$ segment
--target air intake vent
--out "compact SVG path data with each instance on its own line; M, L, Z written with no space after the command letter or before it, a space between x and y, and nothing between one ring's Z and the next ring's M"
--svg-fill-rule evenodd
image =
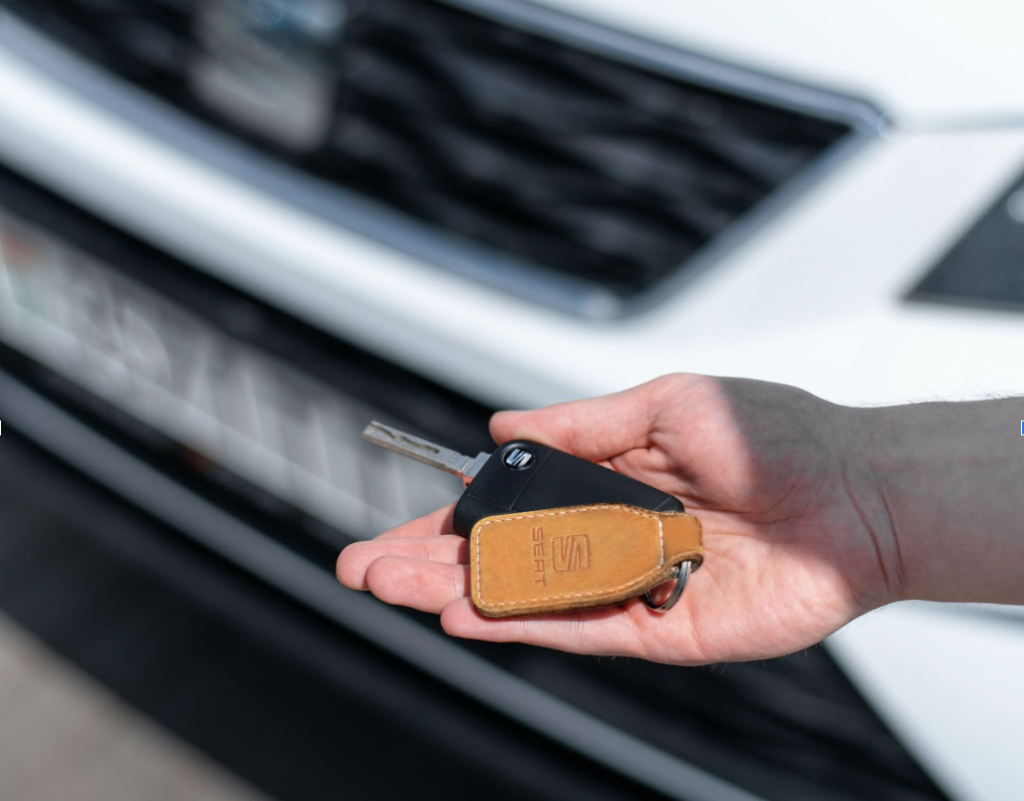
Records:
M351 2L244 3L239 0L0 0L42 29L117 74L332 184L376 201L382 212L425 222L457 246L468 240L611 296L618 305L658 285L851 130L849 124L742 97L614 59L444 3L428 0L382 0ZM210 84L196 78L213 63L251 83L225 88L224 73Z

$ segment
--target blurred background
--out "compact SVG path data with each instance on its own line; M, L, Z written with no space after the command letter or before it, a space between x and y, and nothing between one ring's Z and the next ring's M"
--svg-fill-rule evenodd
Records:
M1015 800L1024 781L1019 733L1023 617L1014 610L906 604L866 617L813 650L770 662L688 669L447 640L433 618L385 606L335 584L332 563L341 547L457 498L459 480L361 443L360 431L373 418L470 454L489 449L489 414L608 392L677 370L790 382L837 402L867 404L1022 393L1024 342L1024 105L1020 93L1019 10L1010 2L817 4L802 0L671 8L651 0L0 0L0 797L7 799L252 799L401 798L413 792L494 798L859 799Z

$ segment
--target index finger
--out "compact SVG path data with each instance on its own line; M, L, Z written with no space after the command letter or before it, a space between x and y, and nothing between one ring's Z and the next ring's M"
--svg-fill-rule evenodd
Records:
M490 423L491 432L497 442L502 443L514 439L532 440L563 450L590 461L603 462L634 449L647 447L653 423L658 411L679 387L695 380L692 376L680 375L665 376L617 393L554 405L531 411L508 411L495 414Z

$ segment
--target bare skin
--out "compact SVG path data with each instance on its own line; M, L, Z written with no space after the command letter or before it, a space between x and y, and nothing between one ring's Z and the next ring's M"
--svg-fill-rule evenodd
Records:
M502 412L493 417L490 430L498 443L518 437L543 442L635 477L679 497L704 526L706 556L676 608L664 615L653 614L637 599L615 606L567 614L490 620L478 615L470 603L466 540L451 533L451 506L404 524L371 541L348 546L338 559L338 579L351 589L368 590L384 601L439 614L444 631L453 636L500 642L517 641L579 653L635 656L677 665L770 658L813 645L860 614L905 597L969 599L1024 603L1016 576L981 590L947 584L951 570L931 570L927 537L934 535L935 505L922 504L918 487L931 481L947 492L963 482L944 473L926 479L922 471L941 470L936 460L914 461L914 436L901 433L922 426L922 414L900 411L934 407L965 407L969 404L941 404L873 410L848 409L780 384L680 374L664 377L621 393L527 412ZM1007 552L993 564L1024 564L1024 536L1006 535ZM1007 531L1020 532L1024 500L1018 498L1004 511ZM1022 460L1014 452L1007 457L1020 486ZM989 425L984 436L1000 440L1002 430ZM991 441L980 452L991 454Z

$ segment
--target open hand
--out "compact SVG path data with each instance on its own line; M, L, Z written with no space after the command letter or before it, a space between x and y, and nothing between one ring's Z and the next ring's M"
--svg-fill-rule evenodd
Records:
M492 641L516 641L581 653L636 656L667 663L692 664L774 657L813 645L858 615L897 598L902 571L891 522L867 469L844 443L843 409L792 387L762 382L680 374L667 376L617 394L525 412L502 412L493 417L490 430L498 443L521 438L541 442L607 466L677 496L703 525L705 558L675 609L663 615L650 612L639 598L615 606L556 615L493 620L480 616L470 603L466 540L451 533L451 506L397 527L372 541L352 544L338 557L337 576L348 587L369 591L386 602L440 614L443 628L449 635Z

